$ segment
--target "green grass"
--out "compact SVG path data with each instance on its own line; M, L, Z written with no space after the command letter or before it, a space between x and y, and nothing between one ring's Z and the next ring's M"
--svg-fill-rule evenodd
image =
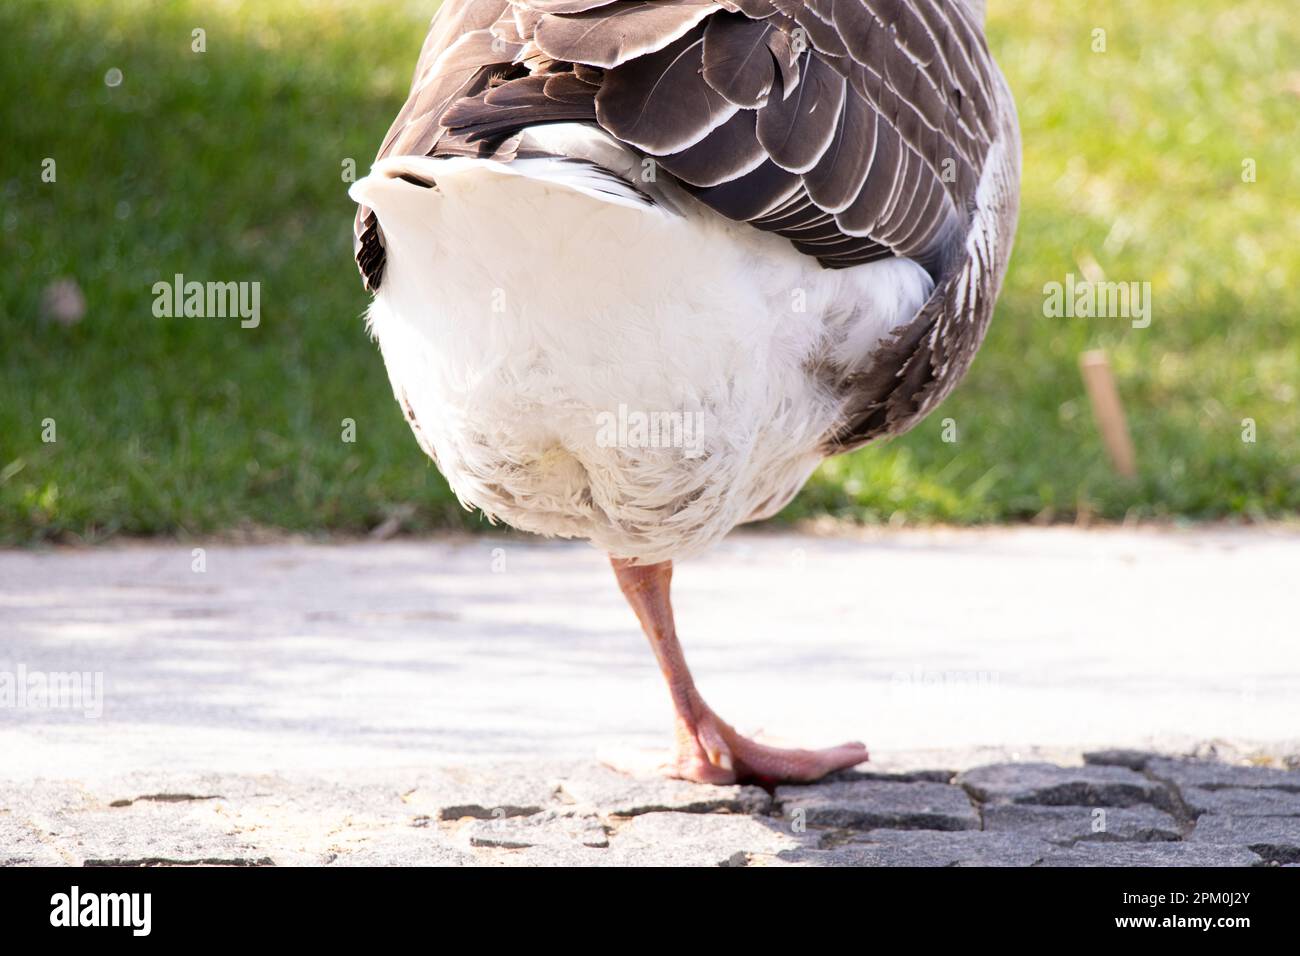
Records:
M206 533L250 526L362 532L408 504L410 530L484 524L461 509L409 434L359 317L366 300L350 261L352 208L340 170L348 157L363 171L404 96L431 6L329 2L144 3L137 0L15 0L0 8L0 441L0 543L102 538L117 533ZM784 517L830 514L862 520L977 522L1027 518L1280 516L1300 511L1300 231L1295 117L1300 107L1300 25L1289 2L1187 4L1173 0L1063 4L991 1L990 37L1019 101L1025 146L1021 228L1013 263L989 338L966 383L913 434L827 463ZM1126 320L1044 318L1042 286L1095 264L1112 280L1150 281L1155 308L1150 328L1132 329ZM1109 351L1128 410L1142 474L1131 482L1110 475L1076 366L1080 351L1101 347ZM261 326L242 330L235 319L155 319L151 285L180 271L190 278L261 281ZM76 279L89 305L83 321L69 327L42 320L42 292L62 276ZM207 53L191 52L193 28L206 29ZM1257 443L1241 441L1242 418L1257 422ZM57 182L40 181L44 158L57 160ZM1106 29L1107 52L1090 51L1095 27ZM942 441L942 419L955 419L958 442ZM1255 159L1257 182L1242 182L1242 159ZM342 419L356 420L356 442L341 441ZM54 419L58 441L42 442L43 420ZM123 70L121 86L104 84L111 67Z

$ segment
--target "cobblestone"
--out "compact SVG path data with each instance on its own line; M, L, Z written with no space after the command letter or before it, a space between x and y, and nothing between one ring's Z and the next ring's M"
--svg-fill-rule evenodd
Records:
M1005 762L952 771L844 773L818 785L777 787L772 795L754 786L710 787L652 777L630 777L595 763L535 761L409 772L390 768L336 778L295 775L140 775L83 786L72 781L0 785L0 865L401 865L496 866L562 865L815 866L1243 866L1300 864L1300 792L1287 789L1294 770L1127 753L1121 766L1113 755L1079 766Z

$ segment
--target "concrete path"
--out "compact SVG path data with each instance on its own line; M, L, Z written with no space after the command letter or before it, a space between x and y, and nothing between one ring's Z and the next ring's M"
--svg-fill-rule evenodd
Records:
M601 556L584 546L499 537L448 540L252 546L153 544L98 549L0 553L0 821L45 813L57 833L97 833L86 814L125 810L111 821L210 811L215 804L171 797L222 795L222 815L255 811L257 793L303 803L292 815L305 835L331 813L363 815L424 786L436 821L455 775L484 773L542 785L553 799L564 774L602 774L595 758L616 748L663 746L669 714L659 675ZM983 764L1036 760L1077 766L1085 750L1127 748L1170 755L1208 752L1283 770L1300 756L1300 635L1297 589L1300 531L1271 528L1184 531L1039 529L867 533L854 538L741 533L704 558L679 566L675 581L680 631L703 691L715 709L743 729L812 745L862 738L872 747L874 772L936 771L934 779L890 778L952 787L951 774ZM274 852L322 862L334 851L307 840L299 852L277 838ZM573 798L599 820L622 820L617 808ZM107 858L129 858L128 841L95 849ZM48 850L69 862L85 862L65 841ZM41 699L51 681L69 692L59 702ZM1184 837L1196 814L1173 815ZM403 828L409 802L394 804Z

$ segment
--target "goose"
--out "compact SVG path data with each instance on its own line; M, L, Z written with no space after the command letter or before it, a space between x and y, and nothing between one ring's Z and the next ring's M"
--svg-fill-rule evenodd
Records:
M985 41L979 0L445 0L433 18L407 98L367 175L353 184L356 261L371 299L366 318L409 427L463 504L522 531L587 540L608 554L617 582L650 642L674 706L674 748L661 769L671 776L704 783L811 781L868 759L861 742L814 750L776 747L742 735L709 708L695 685L678 639L669 595L674 562L703 551L739 524L772 516L788 503L823 459L909 430L945 398L966 372L987 328L1007 264L1017 219L1020 148L1014 101Z

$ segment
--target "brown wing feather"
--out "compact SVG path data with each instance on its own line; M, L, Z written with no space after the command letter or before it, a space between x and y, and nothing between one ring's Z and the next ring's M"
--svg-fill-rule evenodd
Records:
M865 100L853 89L849 87L831 145L816 166L804 174L803 181L809 196L817 206L831 213L843 211L862 190L875 153L877 117L869 108Z
M596 98L596 111L600 125L621 141L653 155L663 155L678 152L698 142L733 116L738 108L702 80L703 29L698 27L656 52L621 64L608 72Z
M608 5L597 9L571 15L544 15L537 24L533 38L539 49L557 60L582 62L587 65L610 68L658 51L685 34L706 17L722 9L714 0L633 0Z
M443 114L442 123L469 143L508 137L526 125L553 122L596 122L594 100L596 88L579 80L571 74L531 75L486 90L474 96L459 99Z
M765 105L776 76L776 65L768 45L768 37L777 27L761 20L752 20L740 14L720 14L709 19L705 30L702 74L706 83L735 105L748 109L756 109Z
M725 123L715 129L697 144L679 152L661 157L657 160L658 166L686 184L699 187L715 186L735 179L756 168L767 159L767 154L758 141L755 131L755 112L748 110L739 110Z

